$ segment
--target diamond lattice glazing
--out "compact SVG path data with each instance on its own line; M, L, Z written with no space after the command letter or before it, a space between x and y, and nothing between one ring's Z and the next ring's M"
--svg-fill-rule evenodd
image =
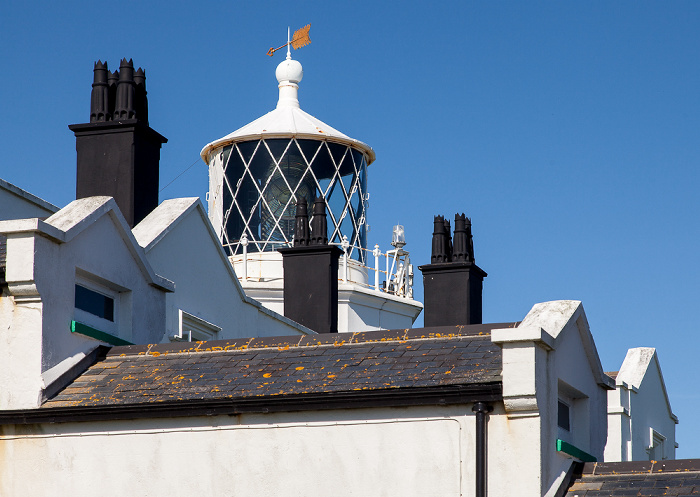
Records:
M223 242L230 256L240 253L239 239L245 233L249 241L248 252L272 251L293 242L297 199L305 197L310 206L319 195L325 199L328 213L328 238L330 243L340 243L345 235L350 243L349 256L364 262L366 245L367 171L366 157L359 151L349 146L325 141L293 139L263 139L232 144L224 149L223 222Z

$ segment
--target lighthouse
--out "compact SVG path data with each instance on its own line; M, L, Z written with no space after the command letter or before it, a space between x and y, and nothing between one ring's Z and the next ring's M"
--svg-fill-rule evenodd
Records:
M367 249L368 166L377 158L371 146L346 135L301 109L298 96L303 70L300 62L292 58L288 49L286 58L276 68L279 96L275 110L204 146L200 155L209 168L208 210L210 219L247 295L276 312L285 313L283 257L278 250L293 246L297 206L302 202L310 206L322 200L325 205L328 244L338 246L342 251L338 265L338 332L347 332L410 327L422 309L422 303L413 300L412 288L413 270L400 227L396 227L392 246L386 251L377 246Z

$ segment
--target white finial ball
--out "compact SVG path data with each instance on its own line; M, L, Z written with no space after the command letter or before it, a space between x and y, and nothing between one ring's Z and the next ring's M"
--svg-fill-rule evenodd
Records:
M276 69L276 77L279 84L283 81L289 81L294 83L298 83L302 80L303 74L302 65L297 61L292 59L288 59L281 62Z

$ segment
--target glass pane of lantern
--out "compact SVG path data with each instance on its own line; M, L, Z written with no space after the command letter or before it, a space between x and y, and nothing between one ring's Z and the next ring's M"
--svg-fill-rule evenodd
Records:
M319 181L324 178L329 179L333 177L336 171L327 143L323 141L323 144L316 155L311 164L312 169L316 177Z
M359 209L361 202L360 192L359 187L352 195L350 199L350 207L356 218L358 218L361 213Z
M341 177L341 180L344 188L345 194L346 195L348 199L350 199L352 195L352 188L354 181L354 175L348 175Z
M268 139L264 141L273 157L275 161L279 161L282 156L287 149L290 145L290 140L286 139Z
M351 242L351 244L354 239L354 231L351 218L348 212L340 222L340 238L342 241L342 234L348 237L349 242Z
M347 146L329 142L327 145L330 151L334 162L336 167L340 166L347 149Z
M319 185L320 191L316 193L318 197L319 192L321 196L325 196L330 193L329 191L330 183L331 183L330 179L319 179L318 183Z
M291 194L284 177L277 169L273 174L271 179L265 187L263 194L265 201L261 214L261 236L263 240L270 240L283 242L289 240L293 237L294 217L294 213L295 205L290 202Z
M242 142L237 144L237 147L241 154L246 164L249 163L252 156L255 151L259 141L250 141L248 142Z
M240 182L235 194L234 201L240 211L236 210L235 214L243 217L242 221L247 224L251 232L259 235L260 209L258 200L259 196L255 183L248 172L246 172ZM242 226L227 224L227 232L231 241L237 242L243 232ZM229 221L235 216L232 210ZM257 236L253 239L260 239Z
M305 159L307 163L311 163L320 147L324 146L323 142L319 141L311 140L295 140L301 150Z
M333 217L337 223L344 209L346 203L346 199L341 186L338 180L336 178L330 192L330 195L326 197L326 201L330 211L333 213Z
M355 172L355 168L353 164L353 160L350 147L345 147L345 152L341 161L336 163L338 167L339 172L341 176L349 175L353 175Z

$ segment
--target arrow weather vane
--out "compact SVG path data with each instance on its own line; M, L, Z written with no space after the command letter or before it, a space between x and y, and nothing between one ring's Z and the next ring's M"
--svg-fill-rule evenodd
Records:
M295 50L304 46L312 42L309 37L310 24L308 24L294 32L294 35L290 38L290 32L288 27L288 42L285 44L277 48L270 48L266 55L273 56L276 51L286 47L292 46ZM288 57L290 52L288 47Z

